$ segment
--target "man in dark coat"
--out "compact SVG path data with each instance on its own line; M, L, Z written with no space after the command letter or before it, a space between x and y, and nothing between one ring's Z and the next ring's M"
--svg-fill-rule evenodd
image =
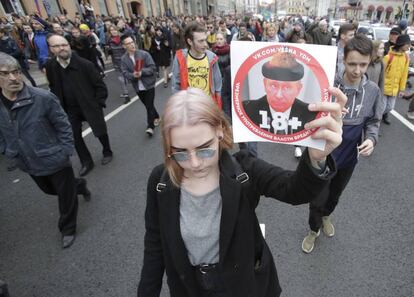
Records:
M51 52L56 56L48 61L46 68L49 85L51 90L60 100L63 107L67 113L73 129L76 150L80 159L82 166L80 172L80 176L84 176L95 166L91 155L82 137L82 122L85 121L89 124L94 134L99 140L103 147L103 158L100 164L105 165L111 161L113 154L110 147L106 124L104 117L103 110L108 93L107 88L102 78L93 63L72 53L68 42L64 37L57 35L52 35L48 37L48 42Z
M81 193L88 202L91 195L86 186L86 180L75 178L69 156L73 153L73 139L71 127L67 117L56 97L48 91L24 85L19 64L13 57L0 52L0 153L11 159L16 161L17 166L23 171L29 174L43 192L58 196L59 210L60 216L58 226L62 236L62 247L66 248L72 245L75 239L78 203L77 195Z
M255 100L247 100L243 102L243 106L248 117L258 126L262 129L275 134L291 134L299 132L303 130L306 123L315 119L317 113L308 111L308 104L298 99L297 98L302 88L301 80L304 75L304 68L302 64L298 63L290 53L284 52L280 52L273 55L272 59L262 65L262 73L264 77L264 84L266 95L259 99Z

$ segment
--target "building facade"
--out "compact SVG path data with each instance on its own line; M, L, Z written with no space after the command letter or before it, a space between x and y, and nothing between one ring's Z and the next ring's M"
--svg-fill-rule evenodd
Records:
M409 0L305 0L304 3L306 15L324 16L328 15L336 19L354 19L385 23L389 21L393 21L397 19L404 18L408 19L411 24L413 20L413 1Z
M92 6L95 14L103 15L122 16L129 18L139 15L146 16L155 16L188 14L192 15L196 14L205 15L216 13L216 0L86 0ZM51 17L62 14L66 12L69 18L75 17L75 13L81 13L80 0L0 0L0 16L9 16L12 12L21 15L27 15L37 12L43 17Z
M305 8L305 1L303 0L288 0L286 4L286 13L289 15L305 15L307 12Z
M413 1L391 0L386 1L382 0L359 1L353 0L336 0L336 6L331 5L331 8L336 18L350 18L354 17L360 20L364 20L383 23L396 20L397 19L405 18L412 22L413 18Z

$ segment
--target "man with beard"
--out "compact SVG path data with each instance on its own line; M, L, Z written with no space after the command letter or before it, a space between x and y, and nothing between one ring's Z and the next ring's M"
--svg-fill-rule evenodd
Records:
M46 66L48 80L50 89L60 100L63 107L67 113L72 126L75 143L75 147L81 162L82 167L79 173L82 177L90 172L94 167L94 163L91 155L82 137L82 122L85 121L89 124L94 134L99 140L103 147L103 158L100 164L105 165L111 162L113 154L111 150L103 110L108 93L107 88L101 76L95 67L93 63L80 57L72 52L68 42L64 37L57 35L50 35L47 40L51 51L55 57L49 60Z
M77 195L81 193L88 202L92 195L87 188L85 179L75 179L72 166L69 158L73 151L73 139L71 127L66 114L53 94L45 90L25 85L19 63L13 57L0 52L0 152L16 162L17 167L29 174L43 192L50 195L57 195L58 199L60 216L58 226L62 236L62 248L67 248L72 245L75 239L78 203Z
M301 80L304 75L304 68L302 64L298 63L294 57L289 53L285 52L278 52L272 56L271 60L263 64L262 70L264 86L266 94L261 99L243 101L243 105L246 113L253 122L262 129L275 134L291 134L299 132L303 130L306 123L311 121L316 118L316 113L308 111L308 104L298 99L297 98L302 88Z

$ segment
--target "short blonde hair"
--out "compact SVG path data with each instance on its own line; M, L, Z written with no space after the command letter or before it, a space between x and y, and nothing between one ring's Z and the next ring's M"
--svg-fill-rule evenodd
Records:
M208 96L201 90L194 88L190 88L186 90L180 91L173 95L167 100L164 113L162 117L161 126L162 136L164 151L164 159L166 168L173 184L179 187L183 178L183 170L179 164L170 157L171 151L171 129L185 125L195 125L201 123L205 123L209 125L213 128L221 128L223 132L223 138L219 143L219 149L220 153L225 149L231 149L233 144L232 134L229 123L224 114L219 108L212 98Z

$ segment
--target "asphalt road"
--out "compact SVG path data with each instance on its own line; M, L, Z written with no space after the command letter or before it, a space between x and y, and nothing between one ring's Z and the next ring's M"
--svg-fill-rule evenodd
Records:
M85 139L96 162L96 167L86 178L93 194L92 201L87 203L80 199L78 219L78 237L71 249L61 250L60 235L57 229L58 212L56 199L41 192L27 174L18 171L6 172L6 159L0 157L0 279L7 281L12 297L120 297L135 296L141 268L143 253L144 219L146 183L151 169L162 161L162 150L159 130L151 140L145 134L146 113L142 102L136 101L108 121L109 134L114 154L113 162L105 166L100 165L101 154L99 141L90 134ZM413 161L414 133L392 116L392 126L382 126L380 142L372 156L361 160L333 215L336 233L332 239L321 235L311 255L305 255L301 250L301 243L308 230L307 219L308 205L294 207L263 197L257 210L260 222L266 225L266 238L275 258L284 297L319 296L414 297L414 230ZM294 169L297 163L293 156L293 148L285 145L259 144L259 155L266 160L284 167ZM123 105L119 97L120 89L115 73L110 72L106 79L110 92L106 114ZM171 91L159 85L156 90L156 105L160 112ZM399 99L396 110L402 114L407 110L408 102ZM76 155L73 159L75 172L80 168ZM168 290L164 284L162 296L168 296Z

